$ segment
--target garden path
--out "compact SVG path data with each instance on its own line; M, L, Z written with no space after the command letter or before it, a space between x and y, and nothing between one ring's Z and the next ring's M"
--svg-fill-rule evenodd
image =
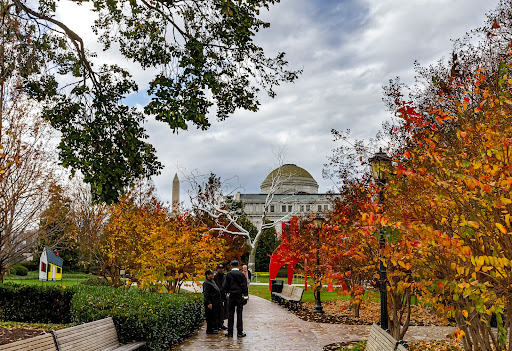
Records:
M368 338L370 326L364 326L318 323L304 321L277 304L251 294L248 304L243 308L244 332L248 335L243 338L231 338L225 337L223 332L217 335L207 335L204 326L197 331L189 338L173 350L177 351L235 350L251 351L268 350L296 350L321 351L324 346L335 342L356 341ZM450 327L410 327L405 340L441 340L455 329ZM185 289L194 290L193 286ZM196 287L195 287L196 292L201 290Z

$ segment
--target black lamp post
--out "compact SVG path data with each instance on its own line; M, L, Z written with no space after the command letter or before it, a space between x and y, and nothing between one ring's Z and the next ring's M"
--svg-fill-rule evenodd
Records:
M316 260L316 280L315 285L316 285L314 293L316 305L313 312L318 313L324 313L323 308L321 304L320 293L322 287L320 277L319 267L320 263L319 257L320 243L320 231L322 227L324 220L325 219L318 215L313 219L313 223L316 228L317 243Z
M386 175L391 165L391 161L387 154L380 148L379 152L374 155L370 160L372 169L372 172L377 184L380 188L379 195L379 203L382 205L384 201L384 196L383 189L386 182ZM382 329L387 330L388 328L388 323L387 294L387 290L386 286L387 276L386 268L383 262L383 258L381 258L380 265L380 288L381 310L381 319L380 323ZM381 253L385 246L385 239L383 231L381 227L380 232L380 237L379 242Z

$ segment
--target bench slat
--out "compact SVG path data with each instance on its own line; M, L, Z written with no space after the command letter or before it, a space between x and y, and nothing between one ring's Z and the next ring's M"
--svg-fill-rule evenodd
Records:
M42 335L26 339L3 345L0 345L0 350L5 351L57 351L52 334L44 334Z
M57 336L59 341L66 341L70 339L85 338L101 338L105 337L112 338L117 342L117 335L115 329L113 329L113 326L108 327L102 326L94 327L90 329L85 329L81 328L75 332L72 330L66 330L69 329L73 329L74 327L69 328L65 329L62 329L62 331L66 331L61 333L60 330L55 332Z
M366 351L408 351L403 345L397 345L397 342L392 336L377 325L373 324L371 328L369 337L367 342Z
M112 318L109 317L101 320L72 327L55 332L56 338L60 351L111 351L118 350L123 351L134 350L145 344L145 342L140 342L132 344L123 345L119 345L117 334Z

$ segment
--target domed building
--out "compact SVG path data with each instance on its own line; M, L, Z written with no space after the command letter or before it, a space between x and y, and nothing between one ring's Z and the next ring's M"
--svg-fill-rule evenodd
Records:
M273 183L280 177L284 179L279 185L279 193L286 194L314 194L318 193L318 184L308 171L293 164L286 164L281 167L274 170L267 176L261 185L261 194L270 194Z
M286 164L269 173L261 185L261 194L245 194L237 193L236 200L241 201L244 205L244 209L247 216L256 227L260 227L264 212L266 219L275 222L276 229L280 230L281 226L281 222L285 221L294 216L306 217L314 214L329 211L330 204L326 194L318 194L318 184L308 171L294 164ZM268 194L274 194L270 198Z

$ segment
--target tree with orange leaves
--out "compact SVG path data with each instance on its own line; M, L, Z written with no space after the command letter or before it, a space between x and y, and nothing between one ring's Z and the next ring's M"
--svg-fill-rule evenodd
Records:
M426 300L448 316L455 319L459 328L456 336L462 339L465 350L509 350L511 346L512 294L511 286L512 251L510 211L512 211L512 170L511 147L512 123L510 106L512 99L512 50L509 33L512 27L510 1L504 1L496 11L490 15L486 26L479 30L483 39L480 47L469 45L452 58L452 67L458 68L445 73L433 70L422 72L431 75L432 81L423 90L426 97L407 101L397 88L391 95L393 109L399 119L393 128L403 136L403 147L395 152L396 176L388 186L389 201L396 210L391 216L396 219L407 217L409 225L407 229L419 238L423 258L416 263L423 267L422 295ZM407 211L398 209L403 202L407 204ZM491 320L496 322L496 329L492 328Z
M206 228L198 223L192 215L184 213L177 217L170 216L169 209L164 206L154 197L151 186L147 192L136 194L132 192L128 195L121 198L119 204L111 205L110 210L110 219L105 228L101 243L101 250L105 258L105 269L104 273L110 277L114 285L119 286L125 283L121 279L119 272L124 269L130 278L128 285L135 280L141 289L148 288L159 291L164 288L169 292L178 292L183 282L187 280L194 280L203 275L206 268L211 267L221 259L223 241L211 237L207 232Z

